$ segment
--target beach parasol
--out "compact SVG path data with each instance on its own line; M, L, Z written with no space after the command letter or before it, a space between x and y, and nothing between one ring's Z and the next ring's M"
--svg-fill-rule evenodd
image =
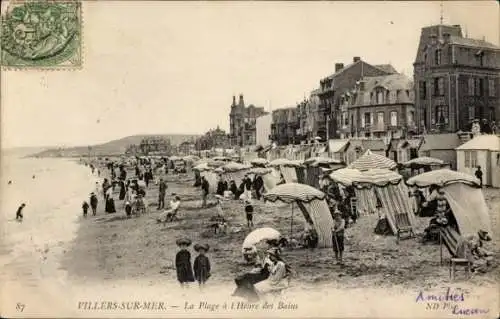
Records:
M263 241L272 240L278 240L281 236L280 232L273 228L267 227L263 228L260 228L256 229L249 234L247 236L244 241L242 247L245 252L245 248L249 248L256 245L261 242Z
M221 167L217 167L219 168L214 169L214 172L219 174L224 173L224 169Z
M207 162L204 162L199 164L194 167L193 166L193 170L204 171L213 170L211 169L213 168L209 167Z
M215 160L211 160L207 162L208 166L211 167L220 167L226 164L226 162L224 161Z
M418 157L403 163L403 166L407 167L416 166L426 166L439 165L443 165L445 161L436 158L428 157Z
M231 161L231 158L223 156L216 156L212 158L213 160L218 161L223 161L227 162Z
M317 166L321 164L327 164L325 165L334 164L340 164L343 162L341 161L336 159L325 157L315 157L311 158L305 159L303 163L306 165L313 166Z
M181 160L182 158L178 156L172 155L174 156L169 157L169 160L174 161Z
M360 170L349 168L344 168L334 171L327 176L334 181L334 182L339 183L345 186L352 186L354 182L362 180L362 174Z
M269 161L263 158L255 158L250 161L251 164L255 166L263 166L263 167L269 163Z
M224 171L225 172L236 172L247 169L251 168L251 166L238 163L234 162L230 162L221 167Z
M272 170L271 168L255 167L248 170L249 175L250 174L261 175L265 175L272 172Z
M465 173L449 170L451 169L440 169L420 174L409 179L406 183L410 186L416 186L420 188L431 186L431 185L444 186L456 183L461 183L466 184L470 186L475 186L479 187L480 183L478 179L471 175Z
M397 167L397 163L390 159L384 156L371 152L371 150L367 150L364 154L355 161L348 166L350 168L357 169L361 171L364 171L375 168L386 169L393 169Z
M184 156L182 159L186 161L193 162L199 161L201 159L197 156L193 155L186 155L188 156Z

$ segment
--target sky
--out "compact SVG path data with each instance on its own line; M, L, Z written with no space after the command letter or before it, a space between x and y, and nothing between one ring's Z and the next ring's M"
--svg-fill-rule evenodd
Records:
M269 110L295 105L319 85L320 79L333 73L335 62L350 64L355 55L372 64L390 63L399 71L411 76L421 28L440 22L441 2L228 2L210 3L198 2L92 1L83 3L83 27L84 61L81 70L65 71L45 71L35 70L11 71L1 70L1 148L56 145L65 146L96 144L135 134L202 133L218 126L228 131L230 107L233 95L243 94L246 103L264 107ZM470 37L483 39L499 45L499 6L497 1L473 1L469 2L443 1L444 24L460 24Z

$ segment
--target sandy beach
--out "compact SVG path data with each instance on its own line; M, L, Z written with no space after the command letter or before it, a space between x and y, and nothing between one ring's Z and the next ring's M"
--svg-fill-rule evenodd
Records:
M194 300L198 298L223 301L238 300L230 296L234 287L233 279L239 274L250 269L242 261L241 245L249 230L246 226L243 208L241 201L223 201L224 213L235 232L225 235L213 234L210 228L210 217L217 214L216 207L212 205L202 210L199 189L193 187L192 175L168 175L167 201L173 192L181 197L180 221L162 225L155 220L160 213L156 208L157 186L151 184L147 191L146 199L149 204L149 213L139 217L126 218L121 200L116 202L118 212L114 214L105 214L101 203L97 216L81 219L76 238L62 260L62 265L73 284L97 291L102 295L121 300L125 298L144 300L149 296L174 300L179 307L187 300ZM333 253L330 249L301 250L285 250L284 257L296 272L290 287L281 298L293 304L301 303L304 313L310 315L319 298L332 298L338 301L339 306L333 311L338 315L346 314L342 309L342 298L348 298L347 304L360 303L369 298L371 304L385 304L394 308L396 298L400 298L403 312L394 312L400 317L422 310L424 306L413 303L419 291L442 290L452 286L458 289L474 288L475 295L480 287L488 298L481 297L481 303L498 306L498 296L495 292L500 271L497 262L488 273L475 275L466 281L463 273L459 273L455 281L450 280L447 267L448 253L444 251L445 265L440 267L439 245L423 245L416 239L405 240L397 244L394 236L379 236L372 233L377 221L377 216L362 216L347 232L345 263L344 267L335 264ZM199 292L197 287L184 291L180 290L177 283L173 261L177 250L174 240L186 235L196 243L208 243L211 248L209 254L213 269L213 274L204 292ZM273 207L259 201L254 218L255 227L274 227L287 236L290 232L291 206ZM490 209L493 230L498 228L498 213L500 209L500 193L495 189L483 189ZM487 248L498 256L500 249L498 237L494 236ZM303 226L302 218L296 210L294 232L300 232ZM420 232L428 225L428 218L418 218ZM204 311L204 315L224 315L224 310ZM373 311L363 307L359 309L359 315L373 315ZM422 312L422 317L432 317L432 312ZM258 312L248 312L247 316L258 316ZM287 316L286 312L280 311L276 315ZM185 310L173 315L187 315ZM353 308L349 308L349 315L354 316ZM440 316L447 316L445 310ZM325 313L317 310L318 315ZM299 315L295 310L293 316ZM414 304L414 309L408 304Z

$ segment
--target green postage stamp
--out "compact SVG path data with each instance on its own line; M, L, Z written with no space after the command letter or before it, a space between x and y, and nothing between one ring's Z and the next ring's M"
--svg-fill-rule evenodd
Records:
M2 14L1 27L1 65L8 68L27 69L63 69L80 68L82 64L82 32L81 1L34 1L10 2L6 13Z

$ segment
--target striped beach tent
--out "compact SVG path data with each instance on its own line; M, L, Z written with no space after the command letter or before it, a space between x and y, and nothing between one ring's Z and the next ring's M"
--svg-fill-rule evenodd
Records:
M200 175L206 179L209 184L209 189L210 193L215 193L216 191L218 179L218 174L212 171L203 171L199 173L201 174Z
M397 163L390 159L384 156L377 154L371 152L371 150L367 150L364 154L355 161L349 165L349 168L357 169L361 171L365 171L371 169L379 168L380 169L393 169L397 167Z
M326 199L326 195L322 192L308 185L296 183L287 183L277 186L263 196L266 201L274 202L279 201L287 203L297 204L303 215L307 223L315 229L318 235L318 247L323 248L332 247L332 240L331 231L334 223L330 213ZM292 207L292 223L291 227L293 233L293 204Z

